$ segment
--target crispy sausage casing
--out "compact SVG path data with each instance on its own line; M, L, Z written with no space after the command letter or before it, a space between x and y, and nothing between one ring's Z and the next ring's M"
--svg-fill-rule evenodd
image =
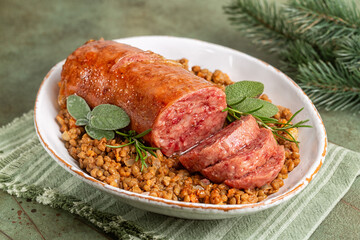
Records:
M152 132L144 138L154 146L160 147L163 153L168 156L185 150L222 128L227 113L220 112L226 107L226 98L223 91L207 81L192 74L180 65L157 54L112 41L99 40L89 42L75 50L67 59L63 67L60 84L59 103L64 108L66 104L66 97L73 94L83 97L92 108L98 105L107 103L116 105L124 109L131 118L131 128L140 133L152 127Z

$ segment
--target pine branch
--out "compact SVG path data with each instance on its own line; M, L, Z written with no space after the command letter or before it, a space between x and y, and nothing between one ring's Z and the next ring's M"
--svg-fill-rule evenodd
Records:
M322 18L332 22L336 24L345 26L351 28L355 29L360 27L360 15L358 11L356 6L355 1L350 1L328 0L292 0L290 3L291 6L296 7L312 10L315 14L321 16Z
M355 72L360 71L360 35L356 36L354 36L350 38L346 38L342 39L337 42L338 49L336 51L335 49L335 54L338 60L343 63L346 68L353 72Z
M245 33L247 37L253 38L255 43L262 46L269 47L271 51L276 51L283 63L282 70L294 77L319 107L324 107L328 110L340 110L349 109L360 114L360 15L354 1L349 4L343 0L292 0L289 5L280 7L265 0L236 0L230 5L224 8L226 13L230 15L230 21Z
M320 48L316 45L315 41L311 41L305 37L299 32L297 30L297 26L291 21L289 21L288 13L290 8L281 7L274 3L270 3L265 0L236 0L230 5L224 7L225 13L230 15L229 19L232 24L237 26L239 30L243 32L245 36L253 40L254 43L265 48L269 48L270 52L275 52L277 53L282 52L287 49L292 42L299 39L308 44L311 48L328 61L333 61L334 56L331 50L327 48Z
M254 39L254 44L259 44L267 48L273 52L279 51L285 47L289 41L295 40L297 38L293 34L294 32L282 14L280 14L279 10L275 4L264 1L257 1L237 0L228 6L224 6L225 13L230 15L229 19L232 24L237 26L239 30L243 32L249 38Z
M334 47L334 40L336 40L345 37L350 37L360 33L360 23L359 19L356 19L357 13L347 5L343 3L339 4L339 1L335 2L332 0L309 0L305 1L299 0L293 0L286 9L289 19L297 28L297 32L302 35L302 38L305 39L315 45L326 46L332 48ZM338 14L343 17L347 17L346 20L334 14ZM350 14L346 16L345 12Z
M289 42L286 48L285 48L281 51L279 55L281 59L282 70L287 72L288 74L293 75L297 72L299 65L305 64L309 62L316 61L320 60L321 58L318 53L319 52L315 50L313 46L303 40L294 40L296 41Z
M334 65L330 63L325 63L322 61L318 62L311 62L305 65L301 65L299 68L299 73L296 78L302 88L309 96L318 107L323 107L327 110L342 110L349 109L350 111L359 112L360 110L360 72L350 73L341 63L337 63Z

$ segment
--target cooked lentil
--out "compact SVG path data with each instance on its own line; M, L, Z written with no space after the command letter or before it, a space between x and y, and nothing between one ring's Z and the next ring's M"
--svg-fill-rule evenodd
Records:
M137 193L173 200L197 203L224 204L242 204L259 202L265 199L270 195L279 191L288 175L300 162L299 150L296 144L285 140L281 138L277 138L278 143L285 146L285 163L281 171L276 178L271 183L256 189L239 189L231 188L224 184L219 184L213 183L199 174L192 174L182 167L177 157L167 157L162 154L160 150L156 151L157 158L149 155L146 160L148 167L141 170L141 165L140 161L135 161L136 152L135 147L131 145L116 149L107 147L105 145L121 145L127 143L127 141L123 142L120 137L110 140L103 139L99 140L91 139L86 133L83 127L79 127L75 125L76 120L72 118L65 108L59 112L56 119L59 124L63 139L70 155L79 162L80 167L90 174L91 176L112 186ZM195 65L191 70L196 75L214 83L223 89L228 85L233 83L227 75L219 70L212 72ZM292 112L287 108L278 105L279 111L274 117L284 123L291 118ZM188 69L188 59L181 59L177 61L182 64L185 69ZM297 138L298 133L298 129L290 129L291 134ZM267 95L263 94L260 98L267 101L271 102ZM287 134L283 132L278 132L285 137Z

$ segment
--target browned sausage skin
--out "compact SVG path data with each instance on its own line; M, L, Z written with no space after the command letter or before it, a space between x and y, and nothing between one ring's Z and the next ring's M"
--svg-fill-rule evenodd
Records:
M68 58L63 67L60 85L59 104L64 108L66 101L66 97L73 94L83 97L91 107L106 103L118 105L126 111L130 117L132 129L140 133L152 127L152 132L144 138L154 146L160 147L165 155L169 156L175 153L184 151L205 138L221 129L225 121L226 113L221 112L226 106L226 98L223 91L205 80L196 76L182 68L181 66L154 53L144 51L127 45L114 42L101 40L87 43L76 50Z

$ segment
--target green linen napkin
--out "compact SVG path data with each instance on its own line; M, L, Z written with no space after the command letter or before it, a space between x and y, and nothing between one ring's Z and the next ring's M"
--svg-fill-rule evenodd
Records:
M98 190L83 182L66 171L55 162L46 152L38 140L33 125L33 110L0 129L0 189L19 197L29 198L46 205L57 208L61 208L85 218L105 231L113 233L121 239L265 239L307 239L348 190L355 179L360 173L360 154L330 143L328 147L328 154L320 171L313 181L299 194L289 201L276 207L255 214L223 220L199 221L173 218L137 209L118 201L115 197Z

